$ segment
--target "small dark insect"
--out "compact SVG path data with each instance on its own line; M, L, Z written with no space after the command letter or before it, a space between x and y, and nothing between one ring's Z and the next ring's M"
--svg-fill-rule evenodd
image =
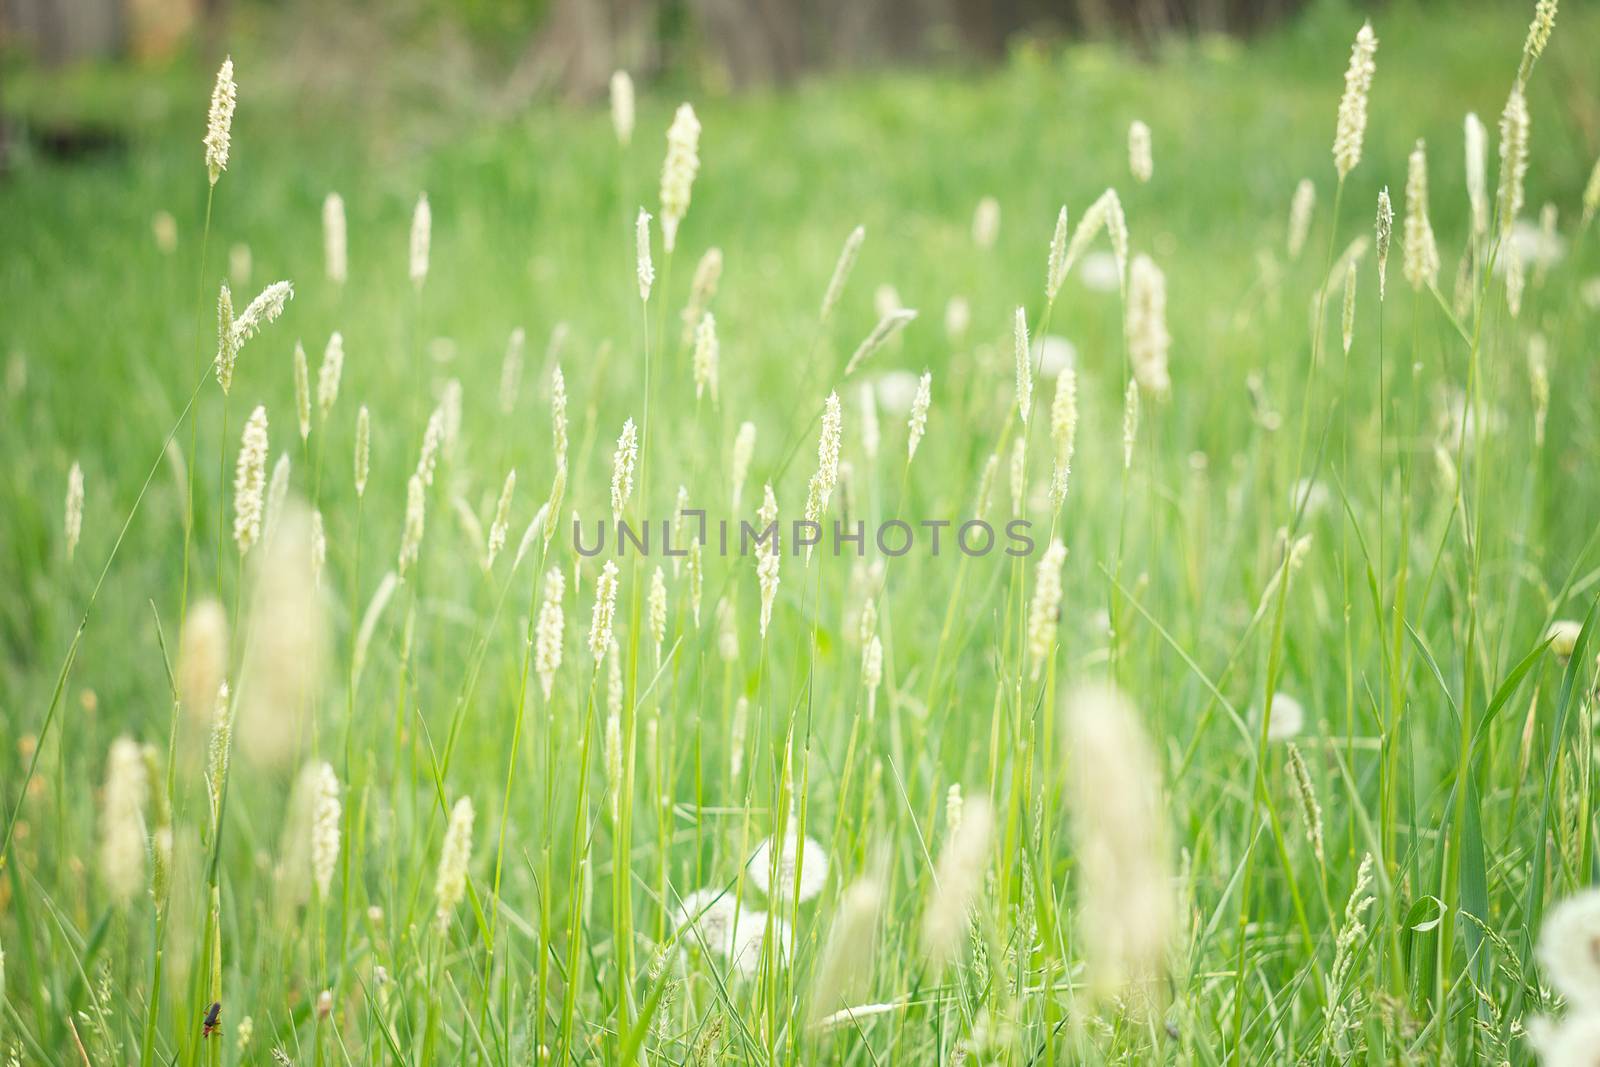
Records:
M213 1002L205 1015L203 1022L203 1038L211 1036L218 1028L221 1009L221 1002Z

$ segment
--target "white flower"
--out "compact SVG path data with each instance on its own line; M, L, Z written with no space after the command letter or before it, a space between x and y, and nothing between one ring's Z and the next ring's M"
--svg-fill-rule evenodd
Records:
M826 884L828 872L827 854L819 843L807 836L797 851L795 836L792 830L786 838L776 869L776 884L773 884L773 839L769 837L758 846L747 866L747 873L752 884L775 904L787 905L794 899L797 853L800 867L799 900L803 902L818 896Z
M1559 902L1546 915L1540 934L1537 950L1538 960L1552 986L1574 1006L1583 1008L1582 1014L1593 1018L1600 1017L1600 890L1588 889ZM1550 1057L1549 1062L1567 1062Z
M1551 624L1546 634L1551 650L1563 660L1570 659L1583 625L1575 620L1557 620Z
M1268 739L1275 742L1288 740L1300 735L1305 726L1305 713L1303 705L1295 698L1286 693L1279 691L1274 693L1272 703L1271 719L1268 725ZM1260 720L1259 714L1255 720L1258 724Z
M1530 1020L1528 1028L1529 1037L1545 1067L1594 1067L1600 1043L1600 1015L1570 1016L1561 1022L1540 1018Z
M770 922L773 943L772 952L778 966L786 966L791 954L792 934L788 923L782 919L760 911L749 911L740 915L733 929L730 963L740 978L754 977L761 965L768 929Z

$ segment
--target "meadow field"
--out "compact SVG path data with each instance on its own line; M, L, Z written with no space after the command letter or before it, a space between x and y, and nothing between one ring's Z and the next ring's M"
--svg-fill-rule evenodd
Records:
M245 22L223 68L18 75L7 99L25 115L99 114L125 138L120 149L71 162L24 155L0 190L0 1064L540 1064L1600 1063L1600 907L1596 772L1600 455L1600 8L1527 3L1317 5L1257 41L1174 40L1141 57L1107 44L1019 41L1001 66L826 76L778 92L616 79L610 108L433 92L419 73L286 64L287 34Z

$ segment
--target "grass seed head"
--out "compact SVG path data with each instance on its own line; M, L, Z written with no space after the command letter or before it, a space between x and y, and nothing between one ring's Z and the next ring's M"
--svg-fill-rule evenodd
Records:
M329 192L325 198L322 211L325 270L328 280L336 286L344 286L348 277L347 234L345 208L342 198L337 192Z
M537 621L535 648L535 665L544 697L547 702L551 699L557 673L561 665L564 641L564 618L563 603L565 587L564 575L559 567L552 567L545 576L544 594Z
M435 887L436 907L436 923L442 932L448 925L453 913L465 894L467 870L471 857L474 809L470 796L462 796L453 804L442 846Z
M931 371L924 371L919 380L917 390L912 403L908 424L908 463L913 459L918 446L926 431L927 420L931 399Z
M690 205L692 186L700 165L698 150L701 127L691 104L679 104L667 133L667 149L662 170L660 196L661 224L664 250L670 255L675 247L677 230Z
M924 912L922 928L922 948L929 961L936 967L951 963L967 940L971 912L983 889L990 861L990 848L993 831L993 813L988 798L980 795L966 800L959 827L947 838L937 860L933 893Z
M333 331L325 348L318 375L317 400L319 419L325 423L336 403L341 383L344 358L344 351L342 335L339 331Z
M210 184L214 186L228 165L231 139L231 127L236 105L237 91L232 60L230 55L224 60L216 76L208 113L207 130L204 138L205 158Z
M1290 261L1298 259L1304 248L1308 238L1316 200L1316 188L1310 178L1303 178L1298 183L1291 200L1287 241L1287 251Z
M1406 191L1406 211L1403 236L1404 273L1408 283L1415 290L1436 285L1439 268L1439 256L1428 212L1428 189L1425 144L1419 139L1409 158Z
M1345 78L1345 88L1339 105L1333 149L1336 171L1341 182L1360 162L1367 117L1367 101L1375 71L1375 57L1378 41L1369 23L1364 23L1356 36Z
M99 862L102 882L117 907L127 907L144 886L145 864L147 849L145 814L150 791L146 762L139 745L126 735L114 740L108 755L103 800Z
M1530 119L1523 88L1520 83L1513 87L1502 114L1500 125L1500 172L1497 202L1502 233L1509 234L1523 206L1525 177L1528 164Z
M241 446L237 461L234 486L235 494L235 511L233 535L241 555L247 554L260 536L264 506L265 480L265 467L268 450L268 421L264 406L257 406L247 420L241 439Z
M1168 360L1171 338L1167 328L1165 275L1147 255L1141 254L1133 260L1127 292L1127 340L1129 360L1141 391L1158 398L1166 397L1170 390Z
M635 93L633 81L627 71L618 69L611 76L609 85L610 111L613 128L619 144L625 148L630 144L635 124Z
M69 561L73 559L81 536L84 506L84 483L81 465L75 461L69 470L64 512L64 529L66 556Z
M1153 175L1152 137L1150 128L1143 121L1135 120L1130 125L1128 135L1129 169L1134 179L1141 184L1148 183Z
M1022 423L1027 424L1031 413L1033 384L1031 346L1025 309L1019 305L1014 312L1014 331L1015 394L1018 413Z
M592 612L588 646L592 658L598 668L612 641L612 634L619 580L615 561L607 560L596 582L594 606Z
M693 356L693 371L696 399L700 399L704 393L709 392L712 404L716 405L718 398L718 372L719 348L714 317L708 310L703 316L695 334Z
M634 473L638 458L638 438L634 422L630 417L625 421L614 452L610 495L614 522L620 520L633 491Z
M651 255L650 221L652 216L641 207L636 218L635 232L636 238L636 271L639 295L642 302L648 302L654 278L654 270Z
M420 194L415 206L410 234L409 275L413 285L419 292L427 279L430 263L431 229L431 210L426 192Z

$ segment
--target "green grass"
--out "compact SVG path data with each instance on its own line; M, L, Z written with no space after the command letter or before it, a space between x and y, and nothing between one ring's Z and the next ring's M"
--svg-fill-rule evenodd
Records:
M299 70L275 54L274 31L231 43L242 83L230 168L217 185L203 265L205 71L24 73L9 98L36 120L91 113L127 131L127 152L71 166L30 158L0 188L0 800L9 850L0 860L1 1048L42 1063L89 1062L265 1063L278 1045L298 1064L563 1060L798 1063L1045 1062L1530 1061L1526 1021L1559 1010L1532 952L1548 904L1594 882L1593 654L1562 662L1542 645L1551 620L1588 618L1600 576L1593 308L1578 293L1600 269L1600 237L1577 222L1598 140L1597 12L1570 4L1529 86L1533 128L1526 219L1554 202L1568 256L1530 279L1516 320L1497 275L1481 276L1459 323L1447 314L1468 232L1460 121L1472 109L1493 131L1518 64L1526 13L1489 4L1439 10L1404 4L1383 10L1365 157L1337 194L1329 149L1355 13L1325 4L1261 42L1173 44L1147 63L1102 46L1019 46L1003 69L847 76L750 96L643 86L633 146L621 151L601 110L427 98L404 74L369 87ZM760 429L739 518L749 518L771 477L784 520L801 513L824 396L840 387L848 474L829 511L836 518L966 519L996 453L990 516L1008 520L1015 306L1076 346L1080 418L1070 492L1059 514L1044 501L1052 382L1035 383L1026 517L1068 546L1057 647L1037 681L1027 671L1025 628L1039 560L914 552L887 561L877 606L885 680L868 717L857 622L864 584L853 559L785 557L771 628L760 638L754 562L707 553L700 625L689 614L688 578L666 565L669 613L659 665L646 622L651 561L621 558L617 615L626 788L613 821L607 763L608 672L585 647L600 559L578 561L566 531L513 569L518 538L551 488L547 339L561 322L571 441L564 512L608 515L612 448L625 417L648 429L630 515L666 515L679 484L715 519L727 514L731 441L745 419ZM233 466L245 417L257 403L327 531L328 664L294 760L262 767L238 733L219 829L201 779L207 731L174 705L174 664L186 608L213 595L238 623L228 673L243 703L299 675L299 662L253 676L255 592L231 540ZM1130 696L1159 766L1179 916L1158 1016L1088 997L1082 856L1059 704L1078 683L1111 677ZM1173 396L1145 402L1131 470L1124 472L1122 303L1072 277L1047 312L1044 262L1058 206L1077 219L1108 184L1122 194L1134 251L1152 255L1167 276ZM743 867L761 840L799 824L829 859L821 896L773 910L794 926L792 958L768 951L741 977L677 914L695 889L729 890L743 913L768 907ZM152 744L179 854L169 895L114 907L98 861L107 752L121 734ZM1336 279L1315 341L1310 318L1328 262L1370 227L1384 185L1403 216L1406 153L1426 137L1443 302L1404 283L1399 220L1381 309L1372 251L1360 262L1354 347L1341 353ZM953 783L995 804L996 833L958 960L924 963L923 931ZM664 130L684 97L705 125L692 206L640 319L632 220L640 203L655 213ZM298 900L278 874L299 764L328 759L344 787L341 861L326 899ZM450 378L462 385L461 436L440 460L419 561L378 620L358 685L351 663L361 617L395 559L424 424ZM839 1006L812 982L846 886L860 875L882 884L882 917L849 961L861 1003L892 1006L825 1033L806 1021ZM288 311L245 346L229 398L198 372L215 348L215 292L235 245L248 245L252 275L233 284L236 309L270 280L295 281ZM697 400L678 320L697 258L722 248L720 405ZM881 410L882 454L864 454L856 380L929 369L934 379L928 434L907 467L905 417ZM291 352L300 338L315 370L330 330L342 331L348 360L333 416L297 441ZM1283 741L1268 740L1259 710L1275 688L1305 705L1298 745L1322 808L1324 858L1307 843ZM465 795L477 810L467 894L442 928L434 923L434 881L450 806ZM566 571L566 652L550 702L530 667L528 644L550 566ZM837 380L887 283L921 316L847 384ZM320 209L337 189L349 211L350 284L323 279ZM406 278L411 205L425 189L433 209L432 269L419 295ZM816 311L842 241L860 223L868 236L840 306L820 328ZM509 548L485 575L478 533L514 466ZM1311 238L1297 261L1284 253L1289 197L1302 176L1318 186ZM1537 333L1547 347L1551 397L1545 443L1535 446L1527 350ZM515 326L528 332L526 371L513 411L501 411L501 355ZM86 476L83 542L66 558L61 504L74 460ZM1127 177L1126 129L1138 117L1154 130L1155 180ZM358 507L350 460L359 404L372 413L371 479ZM971 214L984 194L1003 206L998 242L975 248ZM740 654L720 657L716 603L734 603ZM178 251L163 254L150 234L158 210L177 219ZM943 309L957 295L972 308L966 337L947 336ZM1313 540L1285 585L1283 528ZM1451 429L1450 397L1465 397L1481 435ZM738 698L748 698L740 776L731 774ZM223 1005L222 1038L198 1037L216 987ZM1370 852L1373 905L1349 899ZM194 520L185 604L185 521L192 471ZM1302 512L1290 488L1304 476L1323 488Z

